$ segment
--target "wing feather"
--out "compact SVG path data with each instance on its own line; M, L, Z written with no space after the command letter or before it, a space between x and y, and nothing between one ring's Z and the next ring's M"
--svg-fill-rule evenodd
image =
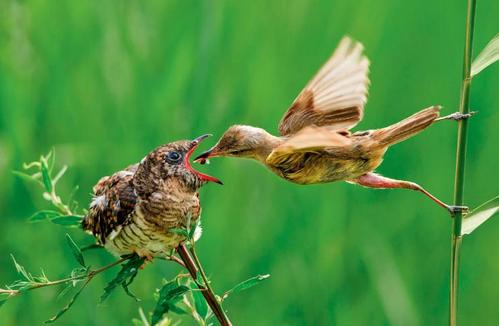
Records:
M93 198L88 212L83 221L82 227L98 238L103 245L108 237L113 231L118 231L124 226L130 222L130 217L135 208L137 199L132 180L138 165L132 165L126 169L118 172L110 176L101 178L93 189Z
M351 156L353 143L351 139L326 127L319 127L309 126L304 128L277 147L271 152L266 161L267 164L276 167L287 165L298 164L305 155L315 154L320 155L326 155L329 153L334 153L335 157L347 157Z
M368 77L369 61L363 54L363 45L345 36L331 57L300 93L282 119L279 125L280 135L290 135L309 125L322 126L327 126L331 129L349 129L356 125L363 117L364 106L367 100L369 81Z

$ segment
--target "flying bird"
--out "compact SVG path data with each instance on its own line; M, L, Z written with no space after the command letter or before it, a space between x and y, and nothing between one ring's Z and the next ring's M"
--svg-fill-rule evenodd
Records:
M373 172L382 162L383 156L388 148L415 135L436 121L444 119L459 120L470 116L457 113L439 119L440 106L434 106L424 109L401 121L385 128L363 131L351 132L350 130L362 120L368 91L369 81L368 75L369 61L363 53L363 45L345 36L330 58L300 93L284 115L279 125L280 136L275 136L261 128L243 125L232 125L223 135L214 147L197 157L195 161L204 164L210 157L223 156L247 158L257 160L279 176L289 181L302 185L343 181L371 188L401 188L420 191L436 203L453 214L457 211L466 210L466 207L448 205L434 196L421 186L413 182L388 178Z
M171 231L175 228L182 228L187 229L197 225L201 210L198 191L201 186L208 182L222 183L218 179L201 173L193 169L189 161L192 154L202 140L210 135L203 135L191 141L178 141L161 146L149 153L142 161L112 175L101 178L93 188L93 198L88 213L83 220L82 225L84 229L92 233L97 239L99 243L112 253L119 256L135 253L150 260L154 257L167 255L186 239L183 235ZM194 239L198 238L201 234L195 234Z

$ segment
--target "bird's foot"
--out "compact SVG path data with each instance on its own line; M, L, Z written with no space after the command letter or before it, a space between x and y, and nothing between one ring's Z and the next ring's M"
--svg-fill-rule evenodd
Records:
M455 112L451 114L437 119L437 121L445 120L449 120L458 121L467 119L471 117L477 113L477 111L471 111L471 112L464 114L460 112Z
M469 208L466 206L461 206L447 205L447 208L451 215L454 216L458 213L465 214L469 212Z
M144 260L143 264L140 267L141 270L143 270L147 264L148 263L153 261L153 257L152 256L148 254L148 255L143 256Z

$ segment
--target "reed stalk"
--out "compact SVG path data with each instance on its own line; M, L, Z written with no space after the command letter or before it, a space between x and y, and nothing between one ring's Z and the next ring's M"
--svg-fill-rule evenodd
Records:
M462 240L461 229L463 216L462 212L458 212L453 216L452 231L451 250L450 273L450 288L449 325L454 326L457 324L458 301L459 276L459 271L460 251ZM474 29L475 18L476 0L468 0L465 36L465 45L463 63L463 78L460 99L459 111L463 114L467 114L471 111L469 105L470 99L471 73L473 35ZM459 206L463 206L464 200L464 192L465 170L468 127L468 119L463 119L458 122L457 148L456 159L456 164L454 190L454 205Z

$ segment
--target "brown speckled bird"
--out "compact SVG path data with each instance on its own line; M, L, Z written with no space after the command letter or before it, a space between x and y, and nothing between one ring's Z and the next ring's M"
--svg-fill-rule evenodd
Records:
M311 184L344 181L372 188L402 188L420 191L453 214L457 210L465 210L465 207L456 207L445 204L416 183L388 178L372 172L381 164L383 156L388 147L415 135L436 121L444 119L460 119L469 117L455 114L438 119L440 107L434 106L423 110L393 125L382 129L354 132L348 131L363 118L369 83L368 74L369 61L363 54L363 46L345 36L331 57L300 93L282 119L279 125L280 137L272 135L263 129L244 125L234 125L227 130L214 147L196 158L197 162L204 163L209 157L228 156L254 159L262 163L280 177L298 184Z
M160 146L145 157L140 163L127 167L126 169L100 179L93 189L93 198L89 210L82 223L84 229L92 233L104 247L114 254L120 256L133 253L149 259L153 257L166 255L186 239L179 234L168 231L173 228L187 228L190 221L192 227L198 223L201 211L198 192L199 188L207 182L221 183L218 179L201 173L193 169L189 161L191 155L201 141L209 135L204 135L192 141L179 141Z

